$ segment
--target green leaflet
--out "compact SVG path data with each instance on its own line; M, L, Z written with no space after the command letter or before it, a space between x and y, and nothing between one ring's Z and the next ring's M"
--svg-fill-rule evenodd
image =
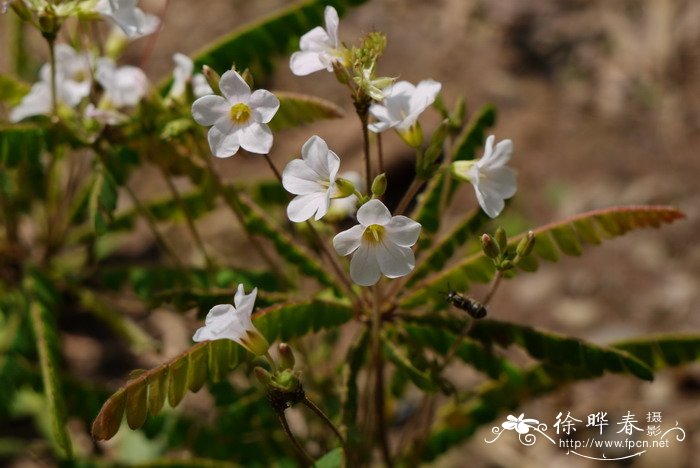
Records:
M358 387L357 378L360 371L365 362L366 358L369 340L369 332L363 331L358 340L357 339L347 353L346 364L343 373L343 387L344 393L342 407L342 415L341 419L348 430L348 438L350 442L355 443L358 441L359 437L357 430L354 426L357 418L359 391Z
M21 100L23 96L29 92L30 88L27 84L5 74L0 74L0 102L6 103L10 107L16 106Z
M434 392L437 388L436 384L428 373L420 370L413 366L411 362L390 340L383 337L382 339L383 349L387 359L395 365L397 372L405 373L408 378L419 388L428 392Z
M72 444L66 428L67 421L60 381L57 376L56 369L58 357L58 337L53 318L45 305L37 301L32 301L29 306L29 312L36 340L38 351L45 397L47 403L53 438L61 458L72 458Z
M89 213L94 231L98 235L104 234L108 230L108 225L112 218L112 213L116 208L118 193L116 182L104 165L100 164L92 186L88 204Z
M410 275L407 285L409 287L428 275L432 271L440 271L451 258L458 249L483 228L484 224L488 222L489 218L481 209L473 211L461 222L456 225L451 232L445 235L443 239L433 247Z
M537 269L539 258L555 262L561 253L568 255L577 255L581 253L585 244L597 244L604 239L622 235L631 230L649 227L658 227L662 224L685 218L684 214L675 208L667 206L639 205L640 206L616 207L589 212L535 229L535 245L533 253L523 262L517 264L520 269L526 271L533 271ZM495 274L495 269L491 261L483 253L479 252L434 275L427 278L400 298L401 307L410 308L432 302L436 308L445 308L444 293L449 288L465 293L472 282L489 282ZM510 238L509 246L513 249L526 233Z
M288 92L278 91L274 91L275 96L279 99L281 106L269 124L270 129L274 132L287 128L296 127L305 124L324 119L341 118L344 114L343 110L339 107L331 102L317 97Z
M427 187L419 197L417 206L413 213L410 217L421 223L424 233L421 237L427 239L421 243L422 247L428 246L431 241L431 235L436 233L439 229L442 218L442 211L448 205L456 186L445 173L439 171L429 182ZM485 141L485 131L495 124L496 116L495 108L491 105L486 105L476 115L458 138L451 155L449 161L471 159L473 158L477 148ZM450 185L445 187L446 179Z
M504 376L511 376L518 375L521 371L514 363L494 353L473 339L465 339L458 347L455 356L470 365L494 379L498 379ZM411 341L418 345L432 349L441 355L445 355L453 343L459 331L459 327L464 325L460 320L459 324L453 324L449 330L425 325L420 322L413 323L409 322L405 325L405 329Z
M207 374L212 381L219 381L248 357L243 348L229 340L218 340L199 343L172 359L153 369L140 373L130 380L106 401L93 423L92 430L93 437L97 440L107 440L114 436L118 430L125 410L127 414L127 421L132 428L140 427L146 419L146 413L157 414L162 407L166 397L171 406L178 405L187 390L196 391L201 387ZM305 301L307 302L283 304L263 309L255 314L253 322L271 343L277 339L286 340L322 329L339 326L352 318L353 313L351 308L340 303L323 301ZM142 391L147 386L147 393Z
M423 461L431 460L470 437L479 427L496 419L505 409L514 409L524 401L545 394L571 382L596 377L595 369L589 374L564 367L545 365L536 365L527 370L517 379L508 379L486 383L479 388L474 396L459 406L449 404L441 410L442 418L435 424L422 455ZM655 371L671 365L680 365L698 360L700 353L700 335L686 336L682 335L644 338L610 344L608 349L616 348L623 349L638 359L652 366Z
M0 125L0 162L7 168L13 168L27 161L38 161L39 157L45 146L46 142L47 133L44 128L26 124L21 124L17 125L7 126ZM0 82L0 89L3 87Z
M342 448L338 447L327 453L322 457L315 462L313 466L315 468L340 468L343 466L343 462L344 458Z
M330 287L340 295L340 290L336 283L321 264L314 259L313 255L292 239L269 218L264 211L254 204L249 198L240 194L236 201L242 210L246 227L251 233L263 236L272 241L279 255L291 265L296 267L303 273L318 280L320 284Z

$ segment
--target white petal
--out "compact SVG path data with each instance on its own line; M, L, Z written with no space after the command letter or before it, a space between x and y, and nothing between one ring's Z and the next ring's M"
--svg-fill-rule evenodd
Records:
M293 53L290 59L290 68L293 73L298 76L305 76L318 71L325 69L326 67L319 57L319 53L312 51L298 51Z
M289 219L293 222L302 222L308 220L316 213L316 219L320 219L327 212L329 201L328 194L321 192L311 193L297 196L290 202L287 208L287 214ZM317 214L320 212L320 216Z
M393 97L397 96L401 94L406 94L411 95L415 90L415 86L408 81L402 80L404 81L399 81L395 83L390 87L385 90L385 94L389 97Z
M526 434L529 432L530 428L528 425L521 422L517 424L516 424L515 428L518 433L521 434Z
M374 199L369 201L360 207L357 213L357 219L360 224L366 227L373 224L386 225L391 219L391 214L386 206L378 199Z
M421 229L421 225L417 222L405 216L398 215L400 216L395 216L385 225L386 235L391 242L403 247L410 247L415 244L420 234Z
M235 308L229 304L219 304L210 309L205 319L205 325L215 331L222 330L234 319Z
M208 83L204 75L200 74L195 74L192 78L193 91L195 96L200 97L207 95L214 94L214 92L211 87Z
M422 80L417 86L411 97L411 107L416 109L421 108L420 112L422 112L434 102L442 86L439 82L432 80Z
M192 105L192 114L194 119L198 124L206 126L214 125L217 121L223 117L228 117L230 106L229 102L223 97L216 95L209 95L198 98Z
M182 96L184 94L187 82L191 80L194 68L193 61L186 55L179 53L175 53L172 58L175 63L175 67L173 71L173 83L169 92L169 95L176 97Z
M504 199L497 192L490 190L485 190L480 186L475 186L476 195L480 206L487 215L492 218L496 218L501 212L505 206Z
M230 70L224 73L221 77L219 84L220 89L223 95L233 104L242 102L247 104L251 95L250 88L243 78L237 72Z
M481 160L486 160L490 159L493 151L493 144L495 140L495 136L494 135L490 135L487 139L485 143L485 147L483 156L482 156Z
M390 278L395 278L404 276L414 269L415 265L415 257L413 251L407 247L401 247L393 243L386 238L376 249L377 260L379 264L381 272L386 276Z
M215 126L209 130L208 137L208 141L213 155L220 158L224 158L232 156L237 152L240 146L239 140L237 132L225 133L222 132Z
M332 42L327 33L328 32L319 26L318 26L303 35L300 39L300 47L301 51L305 51L322 52L326 50L330 47L332 47Z
M250 96L249 105L251 109L254 120L261 123L268 123L274 117L280 106L279 99L269 91L262 89L257 90Z
M339 19L337 11L331 6L326 6L324 13L324 17L326 29L332 47L337 48L338 44L338 33Z
M337 253L342 256L347 256L359 248L365 229L365 227L361 225L357 225L345 231L338 233L333 239L333 246Z
M382 132L400 123L400 119L395 118L389 111L387 107L377 104L370 105L369 113L378 121L368 125L368 129L376 133Z
M33 85L29 93L25 95L19 105L13 108L9 115L9 120L14 123L22 120L28 117L38 115L46 115L51 113L52 104L50 84L40 81Z
M254 288L249 294L245 294L244 289L242 284L239 284L237 292L234 297L234 301L236 312L236 316L243 319L244 322L250 322L250 317L252 313L257 294L257 288Z
M335 153L329 150L325 141L321 138L314 135L305 142L301 151L303 160L308 164L308 166L318 174L318 179L327 182L333 182L340 165L340 159Z
M512 430L516 428L517 424L517 422L511 421L507 421L502 423L502 427L507 430Z
M303 195L318 192L324 192L328 189L321 185L319 175L310 167L305 160L296 159L289 162L285 168L282 175L284 188L291 193L297 195Z
M381 274L378 262L376 256L375 248L366 244L361 244L358 249L354 253L350 263L350 275L352 280L357 284L363 286L370 286L376 284L380 278Z
M481 190L497 193L501 198L508 199L515 195L517 191L517 177L516 173L513 169L506 167L498 167L489 171L486 176L481 176L479 186Z
M505 165L510 159L512 155L513 149L512 141L508 139L499 142L492 151L484 155L479 162L479 166L485 168L494 168Z
M272 133L267 125L262 123L250 122L248 125L238 128L237 131L239 135L239 141L242 148L249 152L259 154L268 154L273 144L273 137Z

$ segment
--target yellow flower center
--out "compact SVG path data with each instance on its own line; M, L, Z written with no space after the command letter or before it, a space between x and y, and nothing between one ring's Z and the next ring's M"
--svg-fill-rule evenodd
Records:
M230 117L233 122L240 125L247 122L250 117L251 111L250 107L246 104L242 103L237 103L230 108Z
M376 244L380 243L383 237L385 229L382 225L374 224L367 227L364 232L363 236L364 240L372 244Z

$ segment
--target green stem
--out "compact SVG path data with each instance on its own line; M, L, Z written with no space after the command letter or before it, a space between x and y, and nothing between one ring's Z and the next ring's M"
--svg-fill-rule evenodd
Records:
M408 206L417 194L422 186L424 181L414 178L398 205L394 213L395 216L402 215L406 210Z
M55 37L51 36L45 36L49 46L50 60L50 85L51 89L52 111L52 115L53 119L58 119L58 104L57 95L56 72L55 42Z

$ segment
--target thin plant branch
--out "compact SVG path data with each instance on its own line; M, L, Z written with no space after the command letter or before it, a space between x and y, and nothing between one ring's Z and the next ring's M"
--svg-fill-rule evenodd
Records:
M381 325L382 325L380 304L382 295L379 282L373 288L372 335L373 366L375 374L374 405L374 411L376 418L376 425L375 430L376 436L379 441L383 459L386 466L389 467L393 466L386 429L384 400L385 396L384 387L384 365L381 344Z
M306 396L304 396L304 399L300 402L313 411L319 418L323 420L326 425L335 433L340 442L347 460L350 456L345 439L337 427L320 408L316 405Z
M315 462L301 445L292 432L289 426L283 409L276 411L280 423L285 433L296 449L299 454L307 465L308 466L312 466Z

